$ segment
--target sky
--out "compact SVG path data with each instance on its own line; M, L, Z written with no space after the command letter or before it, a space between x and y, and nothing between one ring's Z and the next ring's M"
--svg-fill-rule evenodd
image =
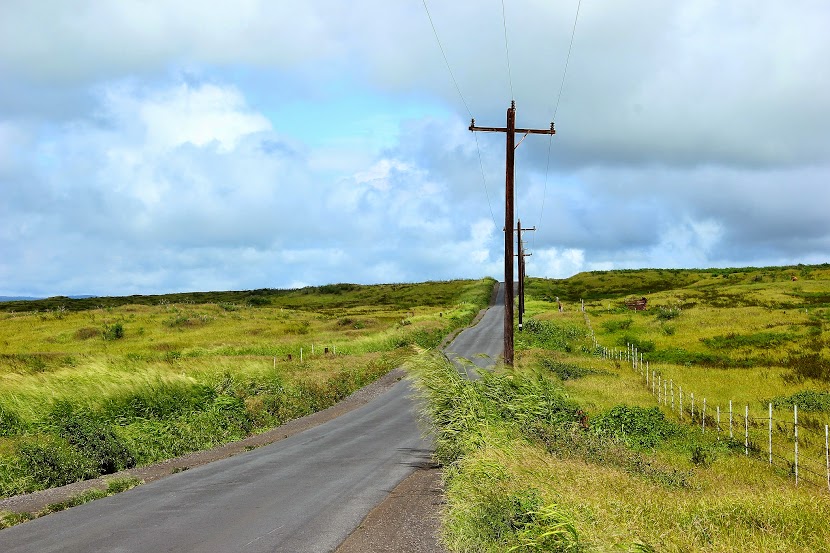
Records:
M505 134L469 132L470 119L483 126L505 126L506 109L515 101L519 128L556 128L556 136L530 135L516 148L516 209L526 233L528 275L563 279L581 271L647 267L696 268L826 263L830 253L830 5L825 0L687 0L581 0L379 0L93 1L0 1L0 295L118 295L298 287L344 282L368 284L503 276Z

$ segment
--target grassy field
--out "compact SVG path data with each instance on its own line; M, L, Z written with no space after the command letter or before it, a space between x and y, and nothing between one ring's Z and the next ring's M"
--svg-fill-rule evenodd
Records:
M436 426L438 455L445 468L448 504L443 535L453 551L821 551L830 543L830 498L824 466L824 424L830 424L830 351L826 334L830 321L830 266L817 266L699 271L642 270L586 273L564 280L529 279L525 332L516 334L516 367L474 382L464 382L442 358L426 354L410 364ZM656 376L684 389L684 420L667 398L660 404L629 361L602 358L602 348L624 350L633 343ZM792 404L799 404L800 483L794 482ZM768 403L774 403L774 465L767 464ZM638 312L625 309L626 298L647 296L649 309ZM744 406L750 409L750 455L744 454ZM730 399L735 407L735 438L730 440L727 413ZM702 398L707 398L706 432L701 431ZM721 431L716 430L716 407L721 406ZM690 393L696 398L694 423L690 409Z
M326 407L399 365L412 352L412 346L433 347L448 333L467 324L489 300L494 283L493 279L402 285L361 286L344 284L288 291L272 290L83 299L55 298L40 301L0 303L0 496L8 496L107 474L231 441Z

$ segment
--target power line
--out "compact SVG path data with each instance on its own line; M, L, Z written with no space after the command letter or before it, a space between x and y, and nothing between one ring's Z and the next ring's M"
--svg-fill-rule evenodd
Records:
M561 82L553 117L555 123L557 113L563 90L568 67L574 40L581 3L581 0L579 0L572 29L568 52L566 57L566 61Z
M438 45L453 83L457 92L471 119L473 118L471 111L462 93L455 77L453 73L447 57L442 45L435 26L427 6L426 0L422 0L424 7ZM477 152L484 190L493 223L497 227L496 220L493 211L486 182L486 180L480 148L477 136L475 138Z
M573 45L581 4L581 0L579 0L576 11L568 50L565 64L553 116L553 121L555 122L563 91ZM543 196L539 218L538 226L541 226L546 196L546 191L548 182L552 141L552 136L550 136L547 157ZM535 247L535 239L536 235L534 234L533 238Z
M452 71L446 55L438 35L436 28L432 19L425 0L422 0L427 15L443 58L456 90L470 117L472 118L473 116L456 80Z
M508 36L507 31L506 20L505 7L504 0L502 0L502 12L503 18L504 36L506 55L507 66L508 72L508 78L511 96L511 100L515 100L515 97L513 89L512 76L510 61L508 42Z

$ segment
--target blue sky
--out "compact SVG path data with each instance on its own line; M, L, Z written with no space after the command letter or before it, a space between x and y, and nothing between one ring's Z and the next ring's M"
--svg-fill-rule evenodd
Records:
M0 295L121 294L315 285L334 282L369 283L502 276L504 135L469 133L470 112L480 125L504 125L505 109L516 99L519 126L547 128L555 112L578 1L505 0L464 1L426 2L462 96L455 89L421 0L174 2L66 2L37 0L0 4ZM612 3L582 1L572 52L556 119L556 137L529 136L517 150L517 208L524 226L533 226L529 275L564 278L583 270L641 267L710 267L827 262L830 249L830 99L830 10L825 2L624 0Z

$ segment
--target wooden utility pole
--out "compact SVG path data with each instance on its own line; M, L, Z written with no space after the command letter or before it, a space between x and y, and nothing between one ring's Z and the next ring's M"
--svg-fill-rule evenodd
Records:
M505 199L505 253L504 257L505 269L504 358L505 365L513 366L514 350L513 314L514 292L513 261L514 253L513 249L514 215L514 165L515 139L516 133L529 134L555 134L553 121L548 129L516 129L515 124L516 110L515 101L511 101L511 105L507 112L507 127L476 127L474 118L469 128L470 131L493 132L506 132L506 176Z
M525 257L532 255L524 253L524 245L522 235L522 231L536 231L535 226L531 228L522 228L520 220L517 223L517 244L518 252L517 256L518 262L518 328L521 333L523 326L523 316L525 309L525 278L526 274L525 265Z

